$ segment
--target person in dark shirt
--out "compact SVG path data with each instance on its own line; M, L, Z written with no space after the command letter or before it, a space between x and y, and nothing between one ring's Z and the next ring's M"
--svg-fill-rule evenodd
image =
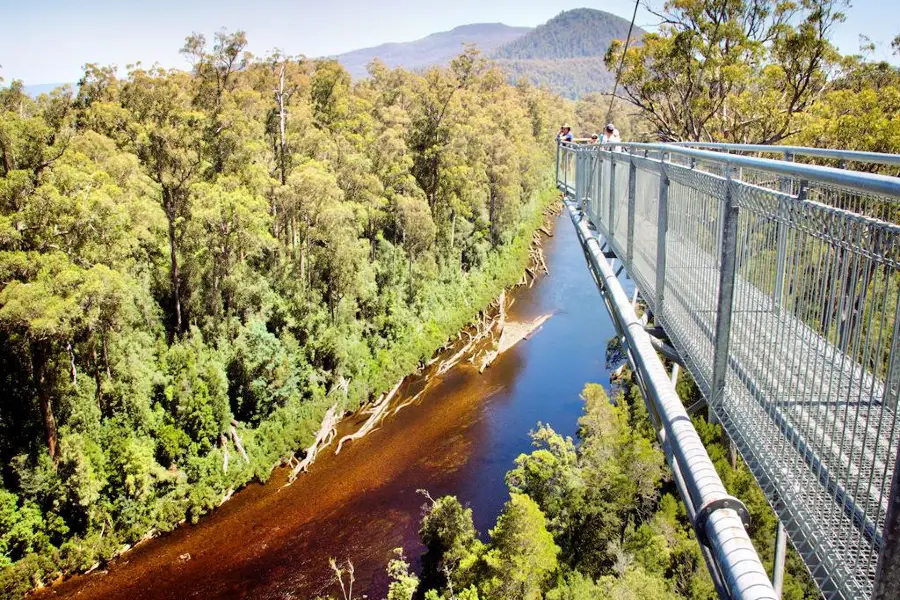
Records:
M557 141L569 142L573 142L574 138L573 134L571 133L571 129L568 124L564 124L561 128L557 136Z

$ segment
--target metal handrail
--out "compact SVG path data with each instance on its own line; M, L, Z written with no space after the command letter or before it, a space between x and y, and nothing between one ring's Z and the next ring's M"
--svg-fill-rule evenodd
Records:
M590 230L587 219L573 201L567 201L567 207L616 327L627 348L646 399L653 404L649 408L669 463L676 476L677 486L690 514L699 539L710 551L703 554L713 572L715 581L724 583L727 598L738 600L774 600L777 596L746 530L747 511L741 502L728 494L661 361L643 324L638 318L613 269L608 263L596 234Z
M628 272L658 327L662 327L708 401L711 411L740 450L826 598L868 598L873 589L889 589L900 569L900 493L891 492L892 483L900 491L900 420L897 408L900 374L900 178L702 150L677 145L622 143L558 145L557 184L599 232L602 249L590 242L584 217L575 224L598 280L613 290L613 266L597 262L614 255ZM625 342L648 402L658 406L661 391L652 389L636 336L627 336L629 316L607 298L607 307ZM666 435L667 459L686 484L677 486L692 513L691 468L683 463Z
M900 154L893 154L863 151L855 151L836 149L828 149L781 145L774 146L770 145L680 141L671 143L675 145L695 148L742 152L753 152L769 154L778 154L819 158L850 162L860 162L893 166L900 166Z
M567 142L561 144L563 148L625 149L630 153L637 154L642 151L681 156L720 163L727 167L747 168L795 178L838 186L861 192L871 193L888 197L900 204L900 178L878 174L850 171L844 169L769 159L728 154L691 148L673 144L643 143L625 142L582 145Z

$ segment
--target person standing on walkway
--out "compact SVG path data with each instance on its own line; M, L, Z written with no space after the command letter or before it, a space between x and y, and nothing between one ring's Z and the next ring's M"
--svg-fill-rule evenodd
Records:
M601 143L612 143L621 142L621 138L619 132L615 127L613 123L608 123L601 139Z
M560 129L560 131L557 136L557 141L569 142L573 142L574 138L570 127L566 122Z

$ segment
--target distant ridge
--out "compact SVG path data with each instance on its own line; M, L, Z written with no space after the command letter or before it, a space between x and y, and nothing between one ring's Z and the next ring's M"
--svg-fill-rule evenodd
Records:
M346 52L335 57L356 80L367 76L367 65L376 57L389 66L416 70L435 65L446 65L463 50L464 44L473 43L488 57L494 59L512 82L524 77L536 85L543 85L564 96L576 98L587 93L611 90L614 76L607 71L602 59L614 39L625 40L630 21L600 10L582 8L563 12L536 28L508 26L502 23L480 23L464 25L409 42L391 43ZM65 84L25 85L25 92L35 97ZM632 36L637 40L646 32L635 26Z
M348 52L335 57L348 71L354 79L367 76L366 66L376 57L390 67L402 67L411 70L430 66L447 64L454 57L461 53L465 43L474 43L487 55L501 46L523 36L533 29L526 27L514 27L499 23L481 23L460 26L448 31L436 33L415 41L399 43L389 43Z
M613 40L626 38L630 21L607 12L593 9L582 8L563 12L526 34L496 49L491 55L506 72L512 81L524 77L537 85L545 85L562 95L574 98L590 92L607 91L612 88L614 77L605 67L603 57ZM646 32L635 26L631 39L638 39Z

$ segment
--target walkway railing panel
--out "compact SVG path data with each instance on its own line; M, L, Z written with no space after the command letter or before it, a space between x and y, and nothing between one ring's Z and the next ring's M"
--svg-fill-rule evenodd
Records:
M590 184L568 191L583 207L639 287L656 323L662 325L763 489L826 597L869 598L884 538L885 518L898 447L897 391L900 384L900 227L891 221L900 207L900 180L767 160L742 158L671 146L626 144L613 149L599 146L562 146L562 159L589 171Z

